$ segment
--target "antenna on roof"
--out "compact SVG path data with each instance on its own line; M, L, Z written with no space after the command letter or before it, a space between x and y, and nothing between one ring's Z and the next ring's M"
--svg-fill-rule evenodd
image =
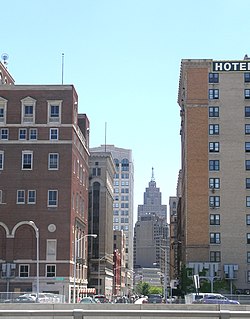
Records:
M152 166L152 174L151 181L155 181L154 172L154 168Z
M3 53L1 56L1 57L6 68L7 68L7 63L8 65L7 59L8 61L9 55L7 53Z
M62 84L63 86L64 74L64 53L62 53Z

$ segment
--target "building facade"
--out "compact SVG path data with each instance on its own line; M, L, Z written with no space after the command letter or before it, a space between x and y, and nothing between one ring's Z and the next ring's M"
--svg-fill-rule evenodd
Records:
M132 155L132 151L128 149L120 148L116 147L113 145L102 145L98 147L91 148L91 153L102 151L103 152L110 152L114 160L115 164L114 185L113 183L114 191L113 216L113 230L123 230L126 237L125 251L126 292L127 290L126 296L132 292L133 282L132 270L133 266L133 216L134 194L134 169Z
M88 251L89 257L89 287L94 287L97 294L105 295L110 301L113 293L113 261L114 257L113 242L113 203L114 199L113 186L113 179L115 171L114 161L110 152L91 152L90 155L89 165L90 169L89 194L89 218L88 216L89 233L98 235L97 239L92 242L89 242L89 247Z
M72 300L74 287L80 285L87 287L87 275L83 257L81 261L75 253L83 242L79 240L88 233L87 224L88 192L89 122L87 116L83 114L78 114L78 99L76 91L72 85L15 85L4 66L0 65L1 77L5 79L0 86L0 206L1 213L0 230L0 291L28 291L52 292L65 295L67 301Z
M250 276L250 144L250 62L247 56L242 61L215 61L211 59L200 59L182 60L181 66L178 102L180 107L181 126L182 162L181 179L181 205L178 204L179 239L181 240L181 262L197 273L202 270L206 270L206 276L211 282L217 278L228 280L232 291L233 284L239 291L249 289Z

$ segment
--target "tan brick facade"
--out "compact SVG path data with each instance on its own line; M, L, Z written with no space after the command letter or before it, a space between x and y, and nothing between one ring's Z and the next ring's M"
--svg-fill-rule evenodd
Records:
M181 241L182 251L182 262L196 271L204 269L209 272L213 268L213 275L217 278L225 278L235 285L237 289L243 291L248 288L250 281L250 218L250 184L249 170L246 166L250 159L247 143L250 145L249 131L250 125L249 115L246 114L246 108L250 106L249 100L250 96L250 74L248 70L248 61L220 61L217 71L213 71L213 60L182 60L178 102L181 109L182 170L181 171L181 199L178 206L179 230L178 237ZM234 66L229 69L230 63ZM216 80L210 79L216 76ZM226 63L224 68L222 63Z

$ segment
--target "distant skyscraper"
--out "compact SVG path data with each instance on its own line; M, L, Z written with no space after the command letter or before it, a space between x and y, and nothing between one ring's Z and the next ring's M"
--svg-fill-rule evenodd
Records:
M168 242L168 235L167 212L167 206L161 204L161 193L159 188L157 188L154 176L154 170L152 167L152 176L148 187L144 193L144 204L138 206L138 220L135 225L134 234L134 268L151 267L155 267L156 263L160 268L164 269L165 263L164 265L166 249Z
M150 183L149 181L149 186L144 193L144 201L143 205L138 205L138 219L139 221L142 216L155 215L164 219L168 218L167 217L167 207L166 205L162 205L162 199L160 189L156 187L156 184L154 176L154 168L152 168L152 175Z

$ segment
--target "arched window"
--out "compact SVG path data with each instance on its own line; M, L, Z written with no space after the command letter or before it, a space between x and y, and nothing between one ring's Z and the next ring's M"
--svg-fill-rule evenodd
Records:
M121 163L122 169L122 171L129 171L129 160L125 158L126 159L123 159Z
M116 171L119 171L119 160L115 158L114 160Z

